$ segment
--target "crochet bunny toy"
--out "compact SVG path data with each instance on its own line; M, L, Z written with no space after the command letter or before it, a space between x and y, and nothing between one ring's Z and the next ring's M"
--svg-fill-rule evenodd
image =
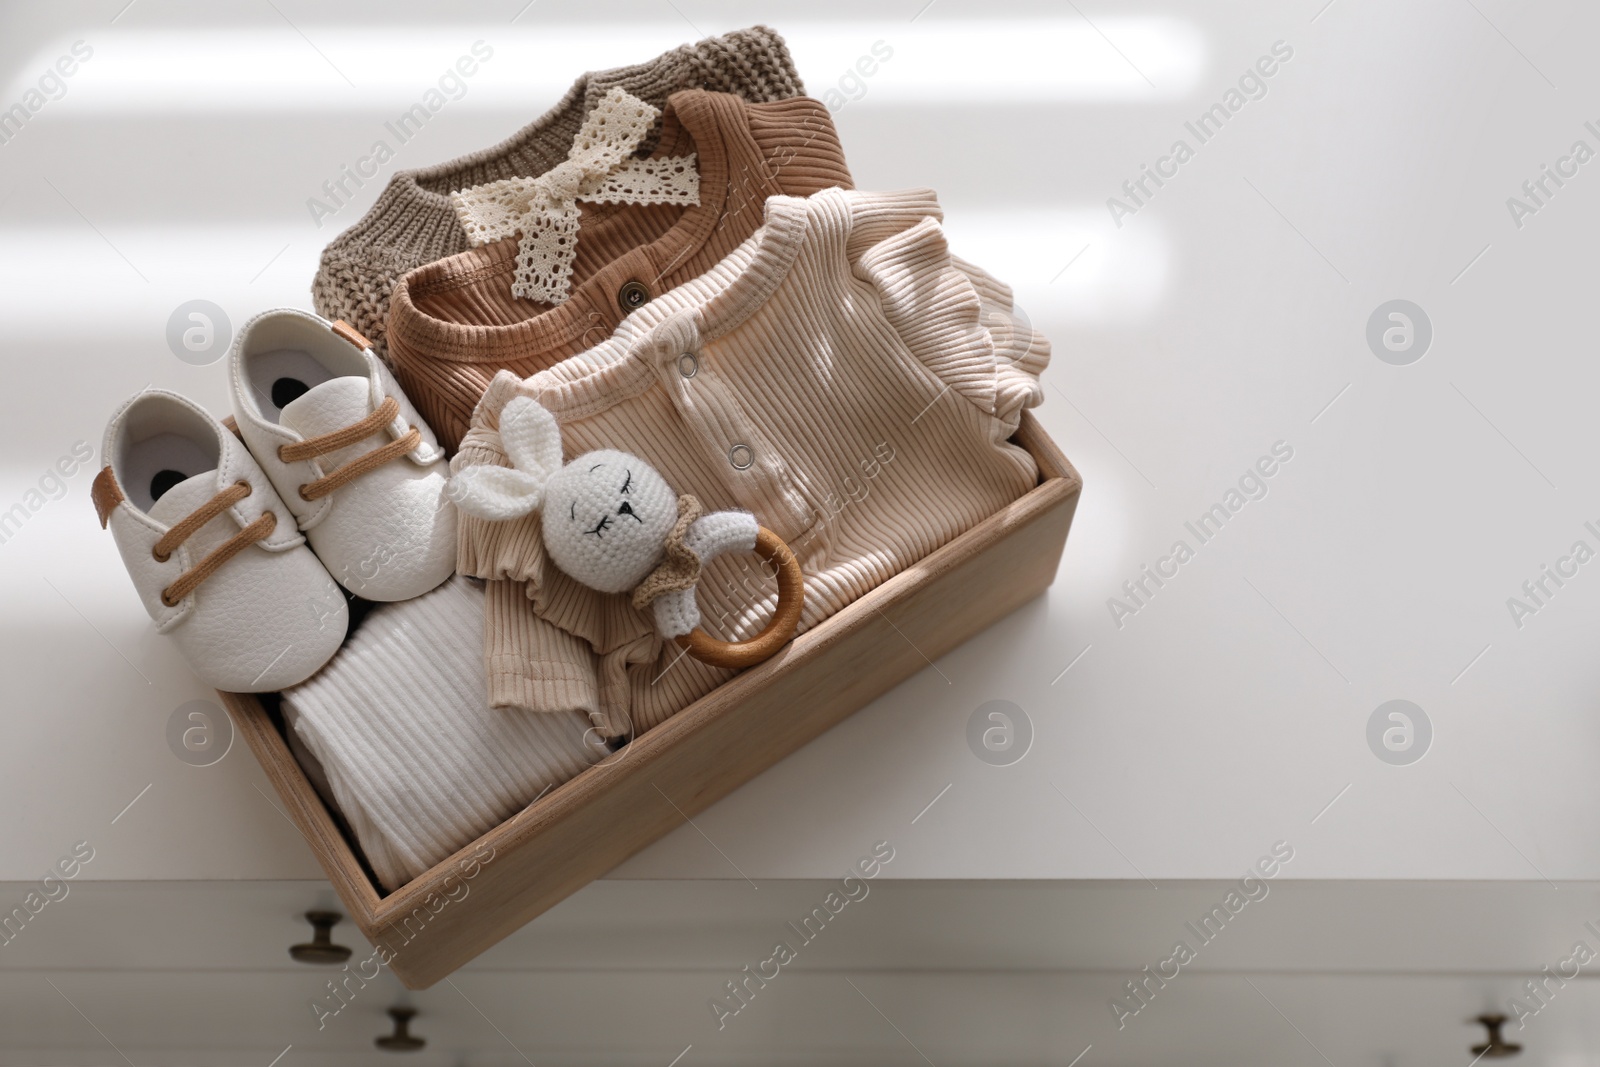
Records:
M548 556L566 574L596 590L613 594L633 590L632 602L637 609L651 608L658 631L668 640L692 633L701 621L693 592L704 563L723 552L756 550L760 528L750 512L725 511L704 515L694 496L677 496L655 469L637 456L607 448L586 453L563 465L559 425L546 409L526 396L509 400L500 415L499 434L513 467L479 466L466 468L453 476L449 494L460 509L493 522L525 516L542 507L542 537Z

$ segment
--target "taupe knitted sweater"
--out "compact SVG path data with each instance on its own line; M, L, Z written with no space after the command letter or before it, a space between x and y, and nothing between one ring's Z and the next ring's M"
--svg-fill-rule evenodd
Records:
M486 150L427 168L396 172L368 214L328 244L312 284L313 305L324 318L346 320L373 342L375 350L387 360L386 331L391 293L402 275L415 268L470 248L450 201L449 192L510 177L540 175L565 160L585 117L613 86L661 108L672 93L694 87L734 94L752 102L767 102L805 95L784 40L772 29L760 25L683 46L642 64L581 75L556 107L506 140ZM655 148L651 139L641 151Z

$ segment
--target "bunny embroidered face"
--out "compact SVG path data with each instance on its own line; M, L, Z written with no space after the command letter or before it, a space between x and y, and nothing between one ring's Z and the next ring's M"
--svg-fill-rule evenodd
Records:
M769 560L784 559L791 600L785 606L785 582L780 579L778 614L756 641L728 646L699 634L713 646L696 651L693 640L684 647L699 659L723 667L749 666L749 646L760 646L763 659L793 635L800 619L803 584L795 557L775 534L762 530L751 512L730 510L705 514L693 495L677 496L660 474L640 457L608 448L589 452L563 465L559 427L551 413L530 398L518 395L506 403L499 417L499 437L512 466L478 465L459 470L449 482L449 497L466 513L492 521L515 520L542 508L541 531L545 552L558 568L587 587L610 594L631 591L633 608L651 611L662 638L688 638L701 623L694 593L704 564L722 553L755 551L761 536L770 540L762 550Z
M560 569L587 585L604 592L622 592L634 588L659 561L664 541L678 517L677 497L658 473L637 457L614 450L598 450L579 457L557 471L546 484L542 528L546 548Z
M550 413L531 398L516 397L507 403L500 416L500 437L514 468L481 466L466 468L451 479L451 495L458 506L479 517L494 520L511 520L543 507L541 520L544 545L552 561L565 573L594 589L615 594L635 587L661 559L667 537L678 517L678 498L659 473L639 457L611 449L586 453L563 466L559 427Z

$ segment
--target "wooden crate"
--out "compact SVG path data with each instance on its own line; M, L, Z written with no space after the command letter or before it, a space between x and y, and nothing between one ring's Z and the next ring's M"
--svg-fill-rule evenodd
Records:
M427 988L838 722L954 647L1047 589L1056 573L1082 485L1078 473L1027 413L1014 440L1036 457L1042 478L1028 494L801 636L767 662L745 671L639 738L611 759L583 772L400 889L383 896L296 761L267 706L256 696L224 693L222 699L361 932L389 958L384 961L409 989Z

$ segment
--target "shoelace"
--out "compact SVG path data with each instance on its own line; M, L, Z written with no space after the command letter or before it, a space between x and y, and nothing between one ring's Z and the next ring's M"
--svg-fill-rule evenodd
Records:
M394 420L399 411L398 402L392 397L386 397L382 404L368 416L344 428L299 442L280 446L278 452L280 460L286 463L301 462L349 446L376 434ZM299 487L299 496L308 501L319 499L366 473L415 449L422 442L418 427L412 426L406 434L389 443L355 458L322 477Z
M248 546L270 535L275 528L276 518L272 511L267 511L204 557L198 564L162 590L161 601L168 607L175 607L226 562ZM167 531L152 548L152 554L158 562L165 562L192 535L218 515L253 492L249 483L241 480L223 490Z

